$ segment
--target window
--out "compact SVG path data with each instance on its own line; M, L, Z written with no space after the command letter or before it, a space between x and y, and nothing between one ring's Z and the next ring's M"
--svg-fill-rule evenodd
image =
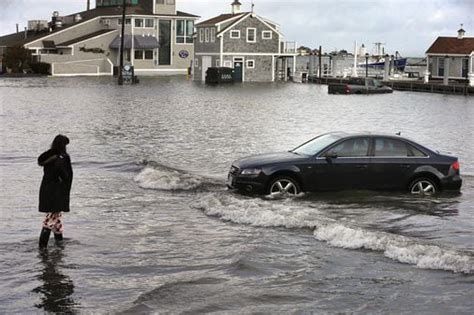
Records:
M272 39L272 31L262 31L262 38L265 39Z
M408 152L408 156L417 157L426 157L427 155L425 153L418 149L408 144L407 143Z
M154 51L152 50L135 50L134 55L134 59L137 60L153 60L154 55Z
M158 56L158 65L171 65L171 40L172 42L171 33L171 20L165 20L161 19L158 21L159 25L159 42L160 44Z
M216 65L216 67L220 67L220 59L216 59L215 67Z
M196 67L197 68L199 64L198 61L200 59L196 58L195 60L194 67Z
M164 5L165 4L165 0L156 0L156 4L160 5Z
M143 59L143 50L135 50L134 57L134 59L141 60Z
M386 138L376 138L375 141L374 156L395 157L405 157L409 155L408 152L407 145L403 142L399 140Z
M255 61L253 60L247 60L246 62L247 68L251 68L251 69L255 68Z
M176 43L193 43L194 23L192 20L177 20L176 23Z
M345 157L363 157L367 156L369 145L369 138L354 138L342 142L331 149L326 153L330 156Z
M211 42L215 42L216 34L216 30L215 28L211 28L210 33L210 40Z
M247 37L246 41L251 43L255 43L256 41L256 28L247 28L246 33L247 31Z
M166 0L166 4L170 5L174 5L175 4L175 0Z
M461 77L466 78L467 78L468 72L469 59L465 58L463 59L462 60L462 66Z
M143 19L135 19L135 27L140 28L142 28L144 26L144 22Z
M147 60L153 60L153 50L145 50L144 53L144 59Z
M233 39L240 39L240 30L231 30L230 33L230 38Z
M154 28L154 19L145 19L145 27L148 28Z
M443 57L439 58L438 59L438 76L444 76L444 68L445 58Z
M123 1L124 0L98 0L96 1L97 7L111 6L115 6L122 5ZM126 2L132 5L136 5L138 4L138 0L130 0Z
M199 30L199 41L200 43L204 42L204 30L205 29L201 28Z
M126 18L125 20L125 24L128 25L132 24L131 23L131 19L130 18ZM122 24L122 20L121 17L118 21L118 24L120 25Z
M232 62L229 60L225 60L224 63L224 67L226 67L231 68L232 66Z
M209 42L209 28L205 28L205 42Z
M156 4L161 5L167 4L168 5L173 5L175 4L175 0L156 0Z

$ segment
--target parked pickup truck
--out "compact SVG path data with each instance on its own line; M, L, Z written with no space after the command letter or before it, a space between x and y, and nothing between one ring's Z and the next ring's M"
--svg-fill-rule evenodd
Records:
M392 88L385 86L379 81L375 79L371 78L351 78L348 83L330 83L328 86L328 94L370 94L389 93L393 92Z

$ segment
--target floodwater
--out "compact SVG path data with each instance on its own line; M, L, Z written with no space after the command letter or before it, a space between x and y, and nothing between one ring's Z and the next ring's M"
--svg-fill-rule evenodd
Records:
M471 313L474 306L474 101L469 97L402 92L385 95L354 96L328 95L326 86L291 84L251 84L208 87L180 78L142 78L140 85L118 87L111 78L62 78L0 79L1 121L0 186L0 313L59 312L96 313L312 313ZM335 130L401 133L429 147L459 156L464 183L461 194L444 194L436 197L418 198L402 194L365 192L307 194L291 199L241 196L225 189L226 174L233 160L251 154L290 149L318 134ZM65 243L58 247L52 238L48 251L40 252L37 247L42 215L37 211L38 193L42 172L35 160L59 132L71 138L69 149L75 173L71 198L71 212L65 215Z

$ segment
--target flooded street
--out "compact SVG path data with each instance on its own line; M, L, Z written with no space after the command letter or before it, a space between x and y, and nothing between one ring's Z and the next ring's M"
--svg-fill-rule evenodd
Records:
M57 312L170 313L290 313L450 313L471 314L474 304L474 100L469 97L402 92L385 95L327 95L327 86L292 84L251 84L208 87L180 78L142 78L139 85L118 87L112 78L44 78L0 80L1 127L0 176L0 313ZM464 181L461 194L444 194L435 197L417 198L401 193L345 192L303 195L292 199L242 196L226 189L225 182L232 161L250 154L288 150L321 133L335 130L379 132L393 134L397 132L430 148L458 156ZM43 217L37 209L42 170L35 161L59 132L72 139L68 147L74 170L70 213L65 214L65 242L61 248L51 239L47 252L39 252L37 243Z

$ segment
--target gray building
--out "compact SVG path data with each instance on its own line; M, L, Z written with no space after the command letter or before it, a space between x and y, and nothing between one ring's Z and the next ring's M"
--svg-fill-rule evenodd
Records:
M227 67L234 68L234 76L236 81L249 82L271 82L279 79L285 80L294 73L294 67L289 67L288 59L294 59L297 54L295 42L286 42L277 24L251 12L240 12L240 2L236 0L232 4L232 12L228 14L222 14L197 24L194 48L193 76L195 81L204 81L207 69L211 67Z
M112 75L119 64L120 35L122 24L122 0L97 0L95 8L66 16L61 16L55 10L51 22L39 21L30 25L25 31L0 37L0 52L14 46L22 46L30 50L37 61L44 62L51 65L51 72L52 76L101 75ZM136 74L143 75L178 74L187 74L190 69L194 53L194 22L198 16L176 10L176 0L128 0L125 22L124 51L125 64L129 64L134 66Z

